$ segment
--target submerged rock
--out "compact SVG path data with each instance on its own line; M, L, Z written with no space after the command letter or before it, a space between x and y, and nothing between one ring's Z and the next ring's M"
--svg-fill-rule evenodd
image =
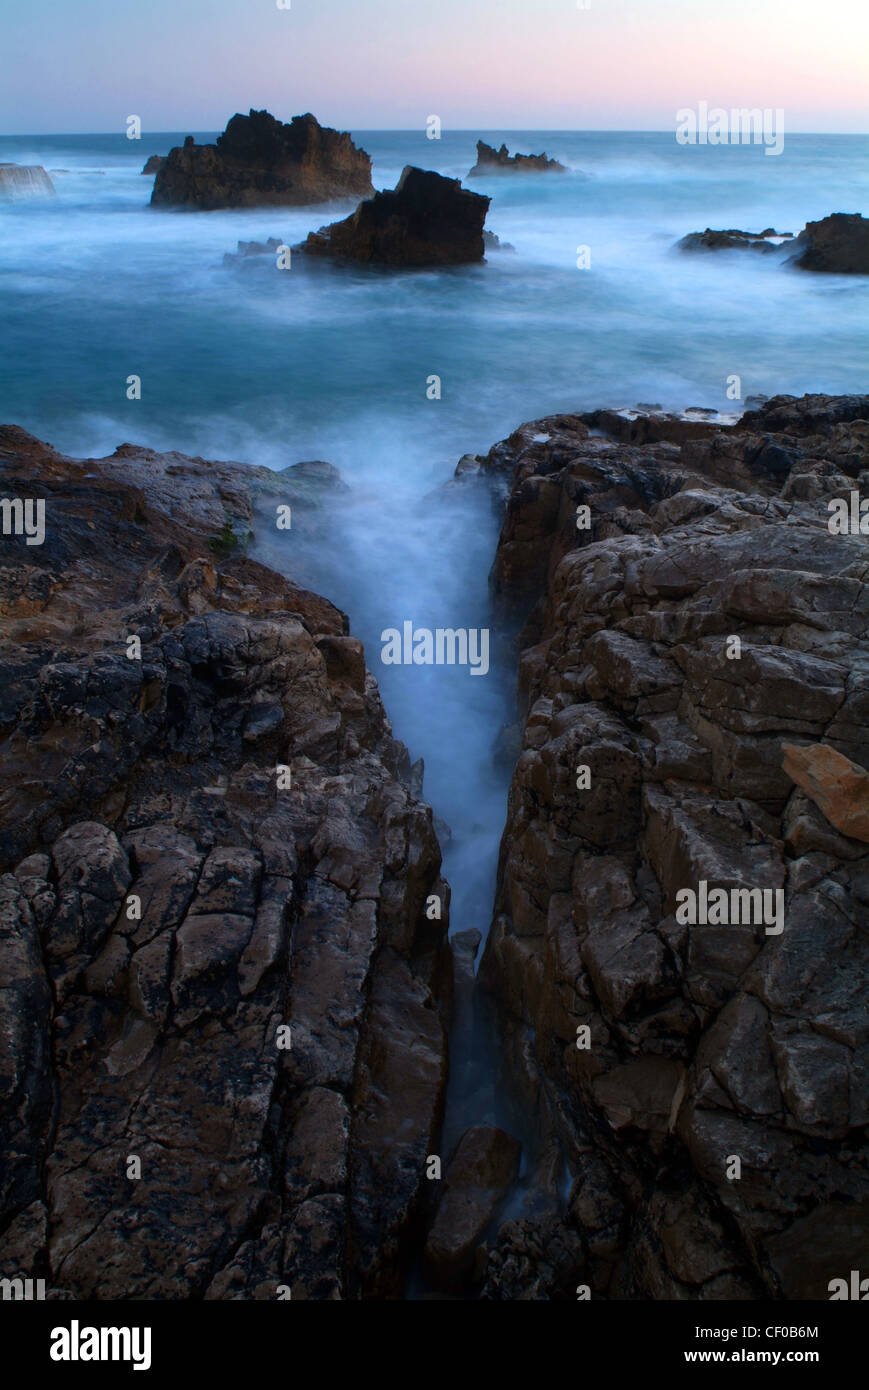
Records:
M860 214L836 213L817 221L808 223L796 242L801 253L794 263L798 268L809 271L848 274L869 274L869 221Z
M477 143L477 164L469 171L468 178L494 172L567 172L566 166L542 153L538 155L515 154L511 156L505 143L497 150L480 139Z
M705 419L691 438L678 420L655 415L651 436L617 414L607 435L605 414L554 416L528 423L490 451L482 467L511 488L491 580L504 622L522 623L518 666L525 732L509 795L493 919L478 977L501 1007L504 1057L517 1092L537 1119L540 1148L557 1145L574 1180L561 1217L563 1274L546 1267L534 1227L502 1235L490 1251L485 1296L520 1297L520 1281L551 1291L584 1256L591 1298L829 1298L828 1280L858 1265L869 1235L869 1177L862 1149L868 1110L869 848L864 837L869 773L869 606L865 536L830 534L827 502L869 482L869 397L775 397L728 428ZM726 919L699 910L700 887L725 889Z
M779 251L783 245L792 239L793 233L779 233L770 228L756 234L734 229L726 230L714 230L707 228L704 232L690 234L681 239L677 244L680 249L687 251L741 250L746 249L767 253Z
M407 790L407 751L394 740L362 648L335 607L229 546L213 548L227 526L248 530L298 485L321 490L338 482L328 464L312 461L278 474L123 445L108 459L68 459L18 428L0 428L0 478L5 495L45 502L43 543L7 534L0 558L0 718L0 976L0 1029L6 1042L0 1120L6 1140L0 1171L1 1271L45 1270L51 1297L114 1299L275 1299L286 1285L296 1300L400 1296L444 1098L451 967L444 921L426 919L427 894L449 901L430 809Z
M481 262L485 250L483 228L491 199L463 189L460 181L407 165L394 189L376 193L373 198L362 202L352 216L311 233L301 248L310 255L328 256L371 264L408 268Z
M49 175L42 166L25 166L12 163L0 163L0 198L19 199L54 195L56 191Z
M150 203L155 206L173 206L207 210L232 207L297 206L365 195L372 192L370 156L355 145L349 134L321 126L312 114L298 116L283 124L267 112L251 110L248 116L234 115L215 145L197 145L189 136L182 147L174 147L158 170Z

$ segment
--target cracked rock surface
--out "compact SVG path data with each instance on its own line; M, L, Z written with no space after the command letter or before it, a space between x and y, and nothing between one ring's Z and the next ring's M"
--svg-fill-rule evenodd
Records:
M604 434L607 415L551 417L524 425L481 462L510 492L492 578L504 614L524 623L519 641L524 737L509 796L493 924L480 974L501 1005L509 1071L545 1145L557 1145L569 1178L559 1213L508 1223L491 1247L483 1297L574 1297L574 1283L588 1282L592 1298L828 1298L828 1281L858 1266L869 1242L869 1004L869 858L862 828L869 747L869 543L861 534L830 534L828 500L869 493L869 397L777 397L730 428L656 419L651 433L611 415L620 437ZM784 894L784 928L777 934L756 918L691 924L679 919L677 895L701 884Z
M4 496L46 500L44 544L4 535L0 557L0 1036L0 1120L6 1140L0 1173L0 1272L46 1278L49 1297L115 1299L276 1298L282 1285L296 1298L398 1297L417 1224L425 1163L443 1108L450 973L445 923L426 920L426 895L449 901L430 809L408 790L409 759L392 734L361 647L338 609L225 545L225 528L250 525L262 500L290 500L288 476L123 446L108 460L73 461L13 426L0 429L0 480Z

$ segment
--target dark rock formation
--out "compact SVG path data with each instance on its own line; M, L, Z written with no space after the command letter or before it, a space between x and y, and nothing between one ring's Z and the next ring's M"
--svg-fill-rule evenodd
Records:
M142 170L142 175L155 175L165 163L167 157L155 154L148 158Z
M484 259L483 227L491 199L463 189L460 181L407 165L394 190L381 191L362 203L350 217L310 234L301 249L312 255L329 256L365 263L408 268L476 262Z
M325 202L335 199L365 196L372 192L370 156L356 147L349 134L320 126L312 114L294 117L290 123L281 123L265 111L251 111L247 117L236 113L215 145L197 146L190 136L182 147L174 147L157 173L151 200L153 206L173 206L207 210L232 207L294 206Z
M473 177L494 172L567 172L566 166L542 153L538 155L515 154L511 156L505 143L497 150L481 140L477 142L477 163L469 172L468 177Z
M793 238L793 233L779 233L770 227L757 234L732 229L726 230L714 230L707 228L704 232L690 234L681 239L677 244L680 249L687 251L741 250L746 249L767 253L780 251L782 244Z
M493 1126L474 1126L464 1134L448 1167L436 1215L425 1246L424 1263L431 1277L446 1287L459 1285L472 1270L475 1251L498 1207L518 1175L521 1146L512 1136Z
M860 214L836 213L818 221L808 223L796 242L801 253L794 263L797 267L810 271L849 274L869 274L869 221Z
M523 620L520 665L525 741L513 777L499 867L495 915L480 974L502 1009L505 1053L522 1106L535 1117L541 1150L557 1146L572 1181L565 1207L506 1224L488 1248L484 1298L571 1297L571 1282L589 1284L592 1298L828 1299L828 1282L860 1266L869 1238L869 1009L869 859L865 795L869 754L869 601L865 536L830 534L827 502L856 488L869 497L869 397L776 397L735 426L668 440L660 419L654 443L590 436L583 417L564 415L531 422L490 451L483 468L509 482L510 495L492 578L504 615ZM769 903L783 903L783 930L751 914L691 924L682 905L704 883L726 889L769 890Z
M25 166L12 163L0 163L0 199L12 199L55 195L55 189L50 177L42 166Z
M713 409L689 408L678 414L663 411L660 407L644 407L639 405L635 408L605 409L585 413L580 417L583 424L604 432L621 443L642 444L663 441L680 444L688 440L713 438L722 423L734 423L739 417L735 414L731 417L723 417Z
M399 1296L443 1099L450 970L444 923L426 920L426 894L447 895L430 810L409 793L407 752L393 738L360 645L335 607L245 556L233 535L275 522L275 510L301 487L336 483L322 462L277 474L123 446L107 460L72 461L15 427L0 429L0 479L4 496L45 500L45 542L4 535L0 552L0 870L0 1032L5 1040L0 1068L0 1274L45 1277L52 1297L115 1299L273 1299L288 1285L295 1300Z

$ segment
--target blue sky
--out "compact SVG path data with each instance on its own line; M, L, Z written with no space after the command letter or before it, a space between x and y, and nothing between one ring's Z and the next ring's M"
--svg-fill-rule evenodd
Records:
M277 0L0 0L0 52L3 64L0 129L4 134L123 130L126 115L139 114L147 131L221 129L233 111L265 106L284 119L304 109L341 128L419 128L432 113L454 128L672 129L675 109L706 100L710 105L784 108L788 130L869 132L866 71L869 48L869 0L664 0L591 0L587 11L572 0L291 0L291 9L279 10Z

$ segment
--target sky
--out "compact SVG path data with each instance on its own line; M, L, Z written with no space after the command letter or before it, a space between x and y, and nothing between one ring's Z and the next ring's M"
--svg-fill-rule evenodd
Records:
M698 106L782 108L788 131L869 133L869 0L587 0L506 0L37 0L0 0L0 132L6 134L123 131L128 114L140 115L144 132L222 129L234 111L265 107L283 120L310 109L324 124L355 130L419 128L435 113L447 129L673 129L676 109Z

